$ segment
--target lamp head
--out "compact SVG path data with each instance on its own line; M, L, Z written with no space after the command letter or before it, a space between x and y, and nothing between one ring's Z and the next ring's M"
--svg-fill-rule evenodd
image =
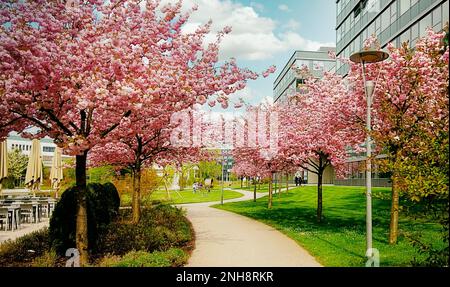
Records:
M383 51L371 50L367 50L369 51L363 51L355 53L350 56L350 60L355 63L374 63L383 61L389 58L389 54Z
M358 52L355 53L350 56L350 60L355 63L374 63L386 60L388 57L389 59L389 54L381 50L379 45L377 41L372 41L369 46L364 48L362 51Z

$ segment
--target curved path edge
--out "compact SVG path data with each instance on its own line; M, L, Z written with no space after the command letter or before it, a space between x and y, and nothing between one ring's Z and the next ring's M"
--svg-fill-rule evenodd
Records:
M221 202L206 202L202 203L183 204L177 205L187 211L187 217L192 223L196 236L195 247L186 267L317 267L321 266L310 254L295 241L274 228L258 221L229 211L214 208L210 207ZM244 190L232 189L236 191L242 193L243 197L227 200L223 202L233 202L249 200L253 200L253 193ZM257 199L267 195L267 193L257 193Z

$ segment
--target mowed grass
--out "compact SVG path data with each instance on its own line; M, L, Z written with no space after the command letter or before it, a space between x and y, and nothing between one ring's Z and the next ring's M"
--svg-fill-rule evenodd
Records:
M323 208L324 220L317 224L316 217L317 191L315 186L304 186L297 188L291 189L289 194L282 193L281 199L274 195L273 209L267 210L267 197L259 198L257 202L249 201L230 203L215 207L234 212L263 222L279 230L296 241L307 250L324 266L365 266L366 231L365 214L365 187L324 186L323 197ZM425 219L417 219L409 218L401 214L399 224L401 234L397 245L389 245L387 240L389 231L390 211L390 200L373 198L373 247L378 249L380 253L380 266L410 266L415 258L422 260L423 258L405 237L405 233L415 236L418 231L423 234L423 240L439 245L443 243L440 238L440 226ZM385 193L390 194L390 188L374 188L374 193Z
M169 203L178 204L193 203L206 202L221 201L221 188L217 187L212 189L209 193L205 191L205 192L198 191L194 194L192 189L186 189L182 191L170 191L170 200L167 196L166 191L158 190L152 193L150 197L151 200L159 200L164 201ZM243 196L243 194L235 191L224 189L224 199L229 199L238 198Z
M236 183L238 184L233 184L232 187L233 189L244 190L252 192L254 191L254 185L250 184L249 186L243 185L241 189L241 187L240 183ZM257 185L257 187L256 191L259 193L263 193L268 192L268 184L260 184L262 185ZM286 186L285 182L283 182L282 185L282 189L284 190ZM291 189L295 188L295 186L291 184L289 185L289 189ZM277 184L277 189L278 191L279 187ZM273 188L275 188L275 185L273 185Z

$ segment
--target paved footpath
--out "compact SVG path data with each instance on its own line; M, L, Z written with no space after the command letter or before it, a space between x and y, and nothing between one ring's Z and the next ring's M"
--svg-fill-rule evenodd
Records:
M317 267L322 266L308 252L298 245L295 241L273 228L257 221L234 213L209 207L220 202L202 203L187 204L179 205L187 210L187 217L192 222L196 236L195 248L186 267L231 267L235 266L242 267ZM224 202L231 202L249 200L253 200L253 192L241 190L235 190L244 194L241 198L226 200ZM258 199L268 193L257 193Z
M33 232L49 226L49 220L45 218L41 221L42 222L36 224L34 223L22 223L20 228L17 230L12 231L8 231L0 230L0 243L1 243L8 240L14 240L18 238Z

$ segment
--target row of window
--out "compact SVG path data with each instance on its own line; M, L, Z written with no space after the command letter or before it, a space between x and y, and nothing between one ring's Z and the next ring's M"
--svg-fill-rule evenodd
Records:
M339 15L343 10L346 6L351 0L339 0L337 3L337 14L335 15Z
M11 145L12 149L17 149L21 151L31 151L31 145L25 144L13 144ZM54 152L55 148L56 147L44 146L43 147L43 152Z
M366 177L366 165L365 167L366 162L364 161L359 161L355 162L349 162L345 164L347 173L347 177L350 178L357 179L357 178L361 179ZM389 178L390 176L389 174L381 172L377 164L373 164L372 167L372 178Z
M378 34L387 28L412 7L418 3L418 0L397 0L390 4L388 8L382 12L381 17L377 16L380 12L382 8L380 0L373 0L371 1L365 0L360 2L360 3L349 17L340 25L336 31L336 41L338 43L345 38L346 34L350 32L353 27L361 25L362 19L369 21L376 17L376 20L368 27L368 35L372 35L374 32Z
M304 66L306 67L316 75L320 76L324 71L328 71L332 69L335 65L335 63L330 61L308 60L301 60L297 59L294 63L295 66L299 68ZM276 86L274 91L275 97L285 90L286 90L286 85L290 84L297 76L295 72L291 69L289 69L284 76Z
M429 26L435 31L441 31L449 19L449 1L447 1L438 6L430 13L417 22L393 40L392 43L395 46L399 46L408 40L411 47L415 46L416 41L421 37L425 36L426 30ZM340 55L347 59L352 54L362 49L364 40L374 33L383 45L386 44L387 36L394 35L404 27L399 27L398 23L396 23L389 28L389 26L382 30L383 26L379 26L379 22L383 22L382 18L387 19L392 18L393 12L395 15L396 8L393 8L398 1L395 1L370 25L346 47ZM339 71L343 63L338 62L336 68ZM401 2L410 0L400 0Z

